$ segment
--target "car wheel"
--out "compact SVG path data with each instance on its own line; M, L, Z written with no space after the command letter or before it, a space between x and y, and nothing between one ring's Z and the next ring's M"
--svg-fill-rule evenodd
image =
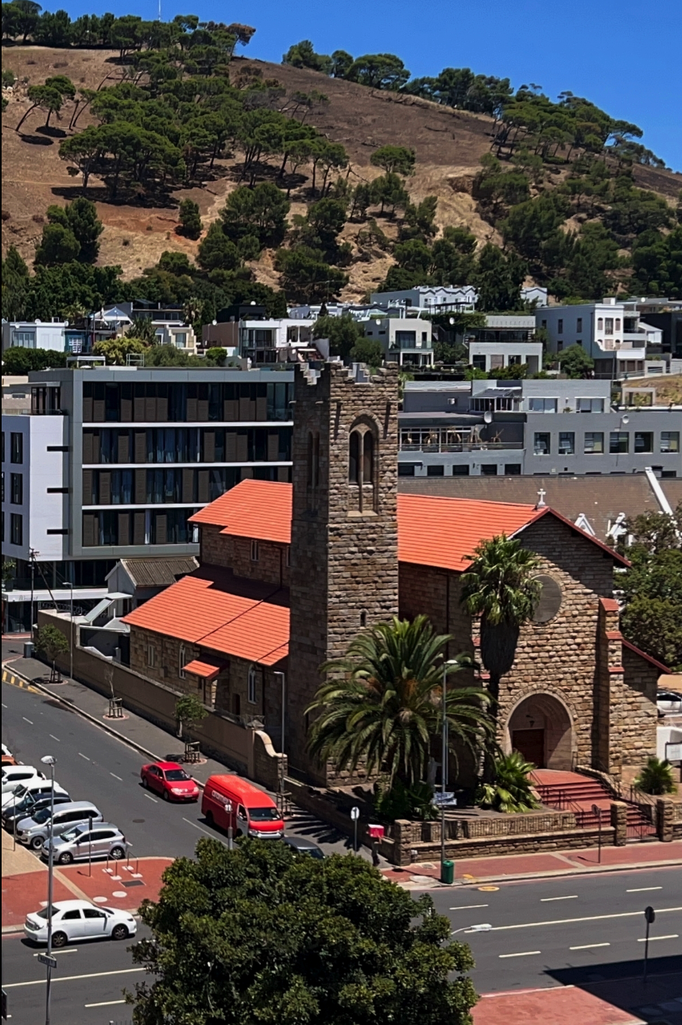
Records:
M60 931L53 934L52 939L52 946L55 948L60 948L66 945L68 941L68 936L63 932Z
M146 777L142 777L142 785L145 789L149 789L149 783L147 778Z
M65 865L72 863L74 859L73 855L69 852L65 852L60 854L58 858L58 862Z
M30 846L33 850L38 851L42 849L45 840L41 837L33 837L30 842Z
M169 792L164 788L162 791L162 799L166 801L168 801L170 798Z
M210 827L214 827L214 817L211 811L207 811L205 814L205 818L206 822Z
M113 927L111 936L115 940L124 940L129 936L128 928L124 924L120 923Z
M114 860L120 860L124 857L125 853L124 849L117 846L112 849L110 853L110 857Z

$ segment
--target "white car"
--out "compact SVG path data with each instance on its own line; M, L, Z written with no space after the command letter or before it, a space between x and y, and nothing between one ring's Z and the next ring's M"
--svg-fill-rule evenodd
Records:
M107 907L100 907L84 900L68 900L52 903L52 947L59 948L73 941L82 941L100 938L112 938L116 940L124 940L136 934L137 922L129 912ZM26 937L36 943L47 943L47 929L48 909L44 908L27 916L24 927Z
M6 765L2 767L2 801L4 806L7 795L11 793L18 787L26 784L29 780L45 778L42 772L32 766L20 765L10 766Z
M673 691L663 690L659 690L657 694L657 707L660 713L678 713L682 712L682 695Z

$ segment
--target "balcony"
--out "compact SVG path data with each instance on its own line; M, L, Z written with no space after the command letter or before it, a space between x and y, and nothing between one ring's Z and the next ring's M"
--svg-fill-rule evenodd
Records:
M430 430L403 430L401 434L399 451L404 452L418 452L440 454L463 452L482 451L523 450L523 441L514 442L504 441L497 436L490 440L484 440L477 436L474 431Z

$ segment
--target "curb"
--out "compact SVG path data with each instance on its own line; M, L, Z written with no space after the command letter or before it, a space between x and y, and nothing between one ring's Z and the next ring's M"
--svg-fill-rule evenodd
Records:
M620 865L606 866L602 868L579 868L538 873L512 874L500 876L483 876L468 880L456 879L452 886L442 884L439 879L434 879L432 883L416 883L409 881L402 882L394 879L387 880L403 887L418 890L440 888L446 889L476 887L482 884L521 881L579 876L598 875L622 871L632 871L682 866L682 859L673 859L648 863L633 863Z

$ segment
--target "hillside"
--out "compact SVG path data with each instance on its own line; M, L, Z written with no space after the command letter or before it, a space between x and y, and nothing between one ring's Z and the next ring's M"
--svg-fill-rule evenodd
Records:
M322 91L329 102L311 107L306 120L331 141L344 145L351 163L345 174L352 185L373 180L382 172L370 164L370 154L385 144L415 149L416 171L406 182L413 204L434 195L438 201L434 220L438 228L465 226L481 244L487 240L501 246L502 237L470 192L482 158L490 150L494 132L493 118L444 107L414 96L370 88L289 65L275 65L253 59L235 58L229 68L232 82L254 75L276 80L285 92L284 104L298 92ZM43 83L48 76L67 75L78 88L96 89L121 82L125 70L110 50L52 49L29 46L3 49L3 68L11 68L18 80L3 119L3 190L2 239L3 255L12 244L29 263L41 234L47 206L61 204L84 194L79 182L69 175L66 162L59 157L59 143L70 134L71 105L45 129L38 117L25 123L21 136L13 129L30 106L26 87ZM98 265L119 264L126 279L139 275L144 268L155 264L166 249L195 257L199 244L174 233L178 223L177 203L187 197L199 204L205 229L217 217L227 195L238 186L238 155L217 158L212 173L192 189L172 189L162 206L145 197L139 203L113 202L103 182L93 174L86 190L104 225ZM340 296L355 300L382 281L394 261L387 246L365 246L361 254L356 240L364 225L348 221L339 235L340 242L350 242L354 260L346 269L350 279ZM634 165L635 184L657 194L673 207L682 186L682 176L666 170ZM258 261L248 262L258 281L276 288L280 282L271 251L265 250ZM309 194L293 189L290 216L305 213ZM547 174L548 187L565 180L567 167L550 167ZM397 227L389 217L380 223L389 243L397 237ZM78 130L95 121L85 113L78 123ZM566 220L567 228L582 223Z

